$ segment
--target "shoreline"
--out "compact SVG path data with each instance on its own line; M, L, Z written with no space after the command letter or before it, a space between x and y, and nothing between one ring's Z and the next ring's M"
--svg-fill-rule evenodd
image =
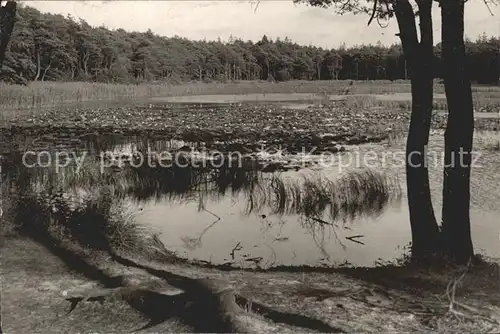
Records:
M5 332L18 332L21 325L23 333L52 328L77 328L107 332L111 330L129 331L133 328L143 328L144 332L209 332L220 331L289 332L318 331L323 332L445 330L467 331L490 330L500 323L495 314L500 314L500 269L499 265L482 260L474 267L451 267L444 262L426 268L407 265L390 265L372 268L332 268L282 266L268 270L231 268L179 259L162 247L145 240L145 234L139 234L135 242L142 242L153 251L143 251L131 244L133 252L94 245L83 247L84 239L77 235L68 235L57 227L64 226L66 219L53 221L50 216L36 215L25 208L16 208L15 204L3 215L4 226L13 221L18 213L37 218L20 230L14 228L2 242L4 295L2 301L5 318L10 314L22 315L29 311L31 321L3 321ZM453 294L457 304L469 306L458 317L448 309L450 302L446 297L448 283L461 277L463 281ZM112 224L127 226L118 216ZM204 322L208 313L216 322ZM39 291L29 287L47 287ZM20 304L26 311L16 311ZM91 234L92 239L99 239L95 234ZM435 298L444 295L442 301ZM19 297L25 302L18 304ZM121 234L127 241L131 239ZM483 293L488 293L488 301Z
M295 332L454 331L459 332L500 330L500 266L491 259L478 258L478 264L453 268L444 260L425 267L410 265L405 257L396 263L374 268L283 266L272 268L237 268L183 259L170 252L157 237L128 219L120 208L119 195L128 191L127 177L134 177L142 196L156 196L159 190L174 193L196 188L198 179L188 173L187 184L171 188L162 186L179 178L179 174L156 174L147 169L109 173L111 181L99 178L93 169L86 168L85 174L68 180L90 194L81 203L73 205L71 192L67 190L40 191L35 183L48 184L47 179L29 179L29 184L12 180L16 191L4 199L0 245L2 249L3 315L3 330L7 332L68 331L78 329L82 331L127 332L136 329L142 333L153 331L168 332ZM164 109L134 107L66 110L35 114L18 114L1 128L2 151L62 147L73 149L96 144L95 148L114 147L116 138L167 139L175 138L187 141L184 149L197 142L207 142L223 151L255 151L255 145L263 143L272 148L284 144L291 148L318 145L325 151L368 142L390 144L404 137L409 114L406 109L377 110L365 100L353 100L348 105L313 108L310 112L286 111L267 106L226 107L223 111ZM227 179L221 178L215 190L228 191L234 181L237 189L253 178L229 173ZM482 149L498 152L498 132L479 138ZM500 130L500 120L478 119L475 126L480 130ZM441 129L446 115L436 115L433 129ZM277 181L275 190L278 196L288 188ZM371 178L353 184L370 184ZM317 194L320 188L312 187L312 193ZM488 203L483 193L480 202ZM199 178L205 180L207 175L200 173ZM102 224L84 224L97 221Z
M293 80L280 82L254 81L234 81L205 83L201 82L138 84L115 84L84 82L33 82L25 86L0 84L0 95L5 97L0 102L0 111L4 116L18 113L39 112L43 109L61 107L72 107L81 108L86 106L103 107L147 103L151 98L174 97L200 95L281 94L313 94L316 100L324 100L325 96L332 95L346 95L350 96L373 94L377 95L396 94L401 93L410 94L410 81L398 80L393 81L385 80L368 80L364 81L348 80L325 80L317 81ZM476 110L489 105L499 108L500 86L473 85L473 93ZM434 91L436 95L444 94L444 85L435 79Z
M29 332L36 328L43 331L44 326L88 330L128 330L158 322L146 331L215 331L220 328L229 331L257 330L288 332L317 331L326 332L405 330L483 330L495 328L494 303L494 296L490 295L491 303L485 302L483 295L474 287L485 282L484 275L490 278L495 271L483 265L470 269L470 276L457 292L456 299L473 306L458 320L449 312L446 300L439 303L435 296L444 292L447 282L463 272L464 268L444 268L424 269L407 267L357 268L348 269L314 270L283 268L271 271L241 270L222 271L185 263L151 262L82 249L74 244L45 242L38 235L35 240L31 237L9 236L4 241L3 247L4 264L8 264L9 271L2 270L4 280L3 308L4 312L3 329L7 332L18 332L20 326ZM208 311L206 293L217 297L214 318L227 319L220 323L205 322L188 314ZM181 307L175 315L170 315L165 303L181 298L192 300L197 308ZM27 307L29 302L31 311L30 321L19 322L8 318L10 314L23 315L16 309L21 305ZM196 290L196 284L201 284L209 291ZM26 289L27 285L43 287L37 290ZM231 293L220 295L220 288ZM64 315L73 306L73 314ZM65 265L53 265L62 260ZM498 287L499 280L490 289ZM20 304L16 301L20 298L25 301ZM476 277L483 277L479 284ZM346 314L357 315L353 319ZM159 321L165 317L172 320Z

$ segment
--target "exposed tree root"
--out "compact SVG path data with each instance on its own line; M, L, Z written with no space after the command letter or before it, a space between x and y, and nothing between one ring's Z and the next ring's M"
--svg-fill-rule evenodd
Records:
M197 332L248 332L244 319L256 318L256 322L264 322L257 316L262 316L276 323L280 323L309 330L319 330L325 332L340 332L342 331L316 319L312 319L304 316L276 311L267 306L253 302L242 296L236 294L232 286L221 280L205 279L195 279L142 265L116 254L111 254L111 259L116 263L101 270L99 260L91 260L88 253L72 243L60 241L49 233L33 233L30 237L44 246L55 255L62 259L68 267L81 272L92 280L96 280L104 284L105 288L82 291L71 291L63 293L70 304L69 314L82 302L97 302L103 304L107 301L123 300L151 320L142 330L162 323L168 319L177 318ZM139 273L128 276L122 273L127 268L134 268L149 274Z
M446 290L446 295L448 299L449 303L448 308L448 312L457 318L458 320L465 319L473 321L480 319L497 326L500 326L500 322L492 317L483 315L485 312L473 307L457 301L456 298L456 293L457 287L464 278L467 273L470 263L460 276L451 280L448 284ZM457 307L461 309L465 311L459 311Z
M282 323L311 330L318 330L322 332L343 332L342 329L333 327L323 321L296 314L288 313L277 311L265 305L251 301L245 297L235 293L233 289L224 281L208 279L193 279L177 275L167 271L153 268L136 263L135 261L115 255L112 257L118 262L125 265L142 269L155 276L164 278L171 285L181 289L190 293L195 293L194 299L208 307L214 307L225 317L230 318L232 315L240 313L244 310L250 311L271 320L276 323Z

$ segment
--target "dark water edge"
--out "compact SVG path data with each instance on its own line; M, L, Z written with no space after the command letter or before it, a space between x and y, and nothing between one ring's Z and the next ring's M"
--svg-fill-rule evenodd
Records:
M244 214L237 220L258 227L249 217L274 217L281 220L290 218L295 221L290 225L299 226L303 231L330 228L343 228L337 226L357 219L361 216L380 216L387 206L400 199L399 184L392 183L385 175L368 170L349 173L339 180L322 178L319 174L313 177L303 177L298 174L268 169L269 165L250 155L244 157L241 165L229 165L231 159L226 155L217 162L219 167L215 168L211 165L181 166L174 164L168 167L141 165L137 167L133 164L139 147L136 142L133 151L129 143L114 146L116 153L113 159L120 158L123 166L114 165L110 156L104 161L92 151L81 166L73 159L66 159L59 163L68 165L58 169L37 167L30 168L23 165L21 152L16 151L4 156L2 173L9 192L26 196L34 195L49 207L60 205L61 194L68 201L94 194L102 202L110 202L127 209L134 205L151 207L158 212L170 207L185 208L187 203L197 205L193 212L211 212L207 202L222 203L229 198L245 206ZM177 235L189 244L189 238L201 239L195 231L197 225L190 222L182 229L175 229L166 223L160 234ZM184 154L184 163L193 158L188 151L179 150L180 142L163 143L165 149ZM143 226L159 227L152 216L149 221L137 217L136 221ZM174 209L166 209L170 216L181 222L185 220L185 212L176 214ZM77 209L68 204L68 216ZM30 165L38 162L33 157L25 161ZM137 209L130 213L135 217L144 210ZM124 146L127 153L120 151ZM102 169L103 161L107 167ZM247 259L252 256L243 254ZM286 241L286 237L278 241ZM222 224L228 224L223 219Z
M358 145L368 142L375 143L385 140L391 133L364 134L367 124L402 117L401 111L383 116L367 112L345 118L348 114L331 109L332 124L324 127L317 125L306 131L272 128L263 131L258 125L248 129L210 129L166 126L162 128L120 128L104 122L96 128L87 120L98 112L82 112L86 119L68 123L76 114L66 117L57 125L36 121L2 129L2 177L10 191L17 193L33 193L49 199L63 192L75 197L76 188L87 194L106 192L103 198L125 208L136 207L132 214L139 225L155 227L166 245L183 256L218 263L256 264L312 264L348 261L358 265L371 265L380 257L388 261L404 254L401 250L410 238L407 212L400 208L401 194L390 179L376 171L354 171L341 180L326 169L306 178L301 172L317 166L313 156L325 153L341 156ZM195 106L191 104L177 107L154 106L130 109L137 117L148 118L154 111L180 118L194 111L196 115L209 119L223 112L239 118L237 110L226 106ZM192 167L172 166L165 168L153 157L154 167L143 164L137 167L139 156L148 157L152 151L183 155L187 161L210 162ZM259 117L267 114L283 122L289 114L293 119L309 122L311 118L324 121L325 114L313 109L288 114L263 104L259 107L252 106ZM494 228L494 212L482 215L479 247L496 255L497 232ZM54 159L59 152L61 167L23 168L22 157L28 149L36 154L45 151L50 152L41 160ZM247 244L237 259L226 258L238 242ZM229 165L231 153L237 153L240 164ZM86 164L80 169L73 161L84 156ZM355 119L358 129L344 126ZM494 126L497 121L484 119L485 125ZM33 154L27 161L31 164L37 163ZM213 152L222 153L214 159ZM299 156L310 151L310 156ZM404 181L397 186L404 188Z

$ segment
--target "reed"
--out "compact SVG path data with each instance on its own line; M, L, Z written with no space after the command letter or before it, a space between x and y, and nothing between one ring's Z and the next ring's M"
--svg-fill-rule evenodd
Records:
M331 180L321 175L310 175L299 178L286 178L279 174L273 176L259 187L254 187L248 199L249 203L247 207L258 209L263 207L270 208L273 214L281 215L286 214L293 214L314 219L318 222L322 221L325 216L333 223L342 220L353 219L359 216L380 214L387 205L394 200L400 201L401 191L399 181L384 174L370 169L349 172L336 180Z

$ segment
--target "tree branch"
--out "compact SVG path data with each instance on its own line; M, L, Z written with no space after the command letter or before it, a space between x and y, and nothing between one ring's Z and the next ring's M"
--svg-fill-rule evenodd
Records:
M369 20L367 25L369 26L374 18L376 13L377 9L378 0L374 0L373 8L372 11L371 16Z
M494 14L492 10L491 9L490 4L494 4L493 5L497 6L497 5L496 1L492 0L483 0L484 3L491 15L492 16L494 16Z

